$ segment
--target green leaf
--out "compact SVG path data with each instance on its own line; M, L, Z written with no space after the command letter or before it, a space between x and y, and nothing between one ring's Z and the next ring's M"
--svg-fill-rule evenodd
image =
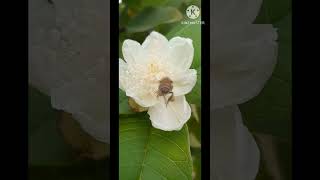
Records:
M144 8L141 12L129 21L127 26L126 29L128 33L132 33L141 32L145 31L150 30L161 24L164 24L176 22L182 19L182 14L176 8L170 7L156 7L158 8L152 7L147 7L149 8Z
M123 3L127 5L130 8L136 11L138 11L144 8L149 7L166 7L164 6L180 7L183 3L187 3L188 0L123 0Z
M123 0L122 3L123 4L124 4L129 8L135 11L136 11L140 9L141 9L141 4L143 0Z
M280 20L284 17L288 15L289 12L291 12L292 0L280 0L282 1L276 0L264 0L262 5L260 9L260 12L257 17L255 21L256 24L272 24Z
M155 7L162 6L169 6L178 7L187 0L143 0L142 3L142 7L146 7L151 6Z
M120 160L119 158L120 179L176 179L182 180L185 179L192 180L192 161L190 151L189 139L187 126L184 126L182 130L169 132L156 129L152 127L149 119L145 117L137 118L139 117L131 117L127 118L120 118L120 129L119 148Z
M279 28L278 35L279 35L278 46L279 44L278 55L278 61L275 69L272 76L267 83L265 87L259 95L250 101L240 106L242 113L243 113L246 125L253 131L272 135L288 139L292 138L291 137L291 115L292 97L291 90L292 86L291 71L291 63L292 58L291 55L292 51L291 30L291 14L290 14L275 24L275 27Z
M189 132L190 140L190 146L193 148L200 148L201 146L201 113L201 109L195 105L191 105L192 113L192 115L190 119L189 119L187 123ZM196 119L199 118L198 120ZM196 117L197 116L199 117Z
M192 148L191 151L192 151L193 167L193 180L201 180L201 148Z

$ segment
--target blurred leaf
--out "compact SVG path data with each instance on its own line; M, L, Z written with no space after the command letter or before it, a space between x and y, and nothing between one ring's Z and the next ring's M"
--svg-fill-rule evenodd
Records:
M190 151L189 138L187 125L181 131L171 131L169 132L156 129L152 127L149 119L145 117L137 117L120 118L119 158L120 179L182 179L192 179L192 161Z
M288 15L289 11L290 13L292 9L292 0L280 0L282 1L276 0L263 0L263 3L260 9L260 11L255 21L256 24L272 24L280 20L284 17Z
M187 0L143 0L142 3L142 7L147 7L151 6L155 7L164 6L169 6L178 7Z
M64 138L64 142L66 142L72 149L76 159L82 160L85 159L100 160L105 159L110 155L110 151L109 144L101 142L97 140L85 132L81 127L78 121L73 118L71 114L65 112L61 112L61 117L57 120L58 122L58 127L60 131Z
M193 172L192 174L193 178L191 179L196 180L201 180L201 149L199 148L192 148L191 150L193 162Z
M259 173L256 179L259 180L270 180L268 179L277 180L288 180L292 179L291 174L291 162L292 164L291 155L292 157L291 146L292 144L288 141L280 139L280 138L265 134L261 133L253 133L261 153L261 164L260 168Z
M125 26L126 26L130 18L128 12L128 7L126 7L122 6L121 11L118 13L120 14L119 17L119 31L121 32L125 30Z
M137 11L141 9L141 4L143 0L122 0L122 4L124 4L129 8L135 11Z
M29 114L28 123L29 127L28 130L29 136L28 138L29 166L68 166L80 163L76 158L81 158L76 156L79 155L83 158L97 159L101 159L106 157L109 149L107 144L97 141L82 130L78 122L72 119L70 114L61 116L61 112L56 111L51 108L50 98L42 94L34 88L29 88Z
M182 15L176 8L170 7L156 7L158 8L153 7L149 7L144 9L137 15L130 20L129 21L127 27L127 32L129 33L133 33L146 31L151 29L161 24L171 23L176 22L182 19Z
M191 147L197 148L201 147L201 117L199 117L199 120L196 120L195 114L201 115L201 109L195 105L193 104L191 104L192 112L192 116L188 121L187 123L189 131L190 139L190 143ZM196 113L194 112L197 111Z
M123 0L124 5L125 4L131 9L135 11L140 11L145 8L150 7L167 7L165 6L177 7L181 6L181 4L185 3L189 3L187 2L191 0Z
M28 125L28 154L29 164L34 165L53 165L70 164L71 158L68 146L64 142L63 137L59 133L57 129L56 120L58 118L58 114L51 107L50 98L42 94L34 88L29 88Z
M291 137L291 113L292 99L291 90L292 86L291 71L291 55L292 51L291 30L291 14L290 14L284 18L280 21L274 25L279 28L279 38L278 61L275 69L271 78L267 83L265 87L259 95L250 101L240 106L242 112L244 116L245 122L249 129L255 132L270 134L274 136L278 136L283 138L290 139Z
M44 180L42 179L51 180L65 180L63 179L72 180L109 180L110 178L110 161L106 160L102 161L91 161L87 160L89 161L82 161L81 163L71 166L29 166L28 171L28 179L31 180Z

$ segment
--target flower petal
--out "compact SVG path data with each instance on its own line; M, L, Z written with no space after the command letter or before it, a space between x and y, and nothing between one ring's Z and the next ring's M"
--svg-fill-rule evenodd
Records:
M210 160L211 172L211 179L234 180L251 180L255 179L257 173L259 168L259 163L260 155L259 150L252 136L242 122L241 114L237 106L230 106L225 108L219 109L212 111L211 116L210 152L211 162Z
M145 51L137 41L133 41L133 40L128 39L123 42L122 51L124 59L129 65L132 64L136 64L134 63L140 64L144 64L146 63L148 59Z
M128 90L126 90L126 95L134 99L136 103L143 107L149 107L153 106L159 102L156 96L149 93L145 94L141 94L137 95L138 94L134 91Z
M148 55L154 56L149 58L156 58L159 60L161 60L168 50L168 41L166 37L161 34L157 32L153 31L146 38L142 45L142 48L145 49Z
M172 65L181 70L185 70L189 69L192 63L194 55L194 50L192 42L192 40L188 38L177 37L173 37L169 42L169 48L170 46L169 53L168 61L173 64Z
M161 102L149 108L148 113L150 115L150 119L152 123L153 127L166 131L180 130L183 126L189 119L191 115L191 110L190 106L187 101L186 102L185 96L176 96L178 97L174 97L174 101L170 101L166 107L166 105L163 97L159 97Z
M264 86L266 82L270 77L276 63L277 55L277 44L275 41L277 37L275 29L270 25L252 25L236 29L232 29L224 31L223 36L218 36L214 34L215 37L211 44L211 70L211 79L212 77L211 90L212 94L211 99L211 106L213 109L235 104L243 103L255 96L259 93Z
M258 14L260 7L262 3L262 0L240 0L242 1L236 0L214 0L211 4L211 23L213 26L217 26L223 24L228 24L232 25L237 24L252 24Z
M187 71L183 72L177 74L172 77L173 83L173 90L172 90L175 96L179 96L184 95L190 92L195 85L197 80L197 71L194 69L188 69Z
M127 63L126 63L121 59L119 59L119 86L121 90L125 91L127 88L126 89L127 85L127 71L128 67Z

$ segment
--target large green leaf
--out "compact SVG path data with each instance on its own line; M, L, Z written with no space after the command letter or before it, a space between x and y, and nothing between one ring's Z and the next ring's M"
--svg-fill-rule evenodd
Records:
M291 55L292 51L291 30L291 14L290 14L284 18L280 21L274 24L279 30L279 38L278 61L275 69L273 74L271 78L267 83L265 87L260 94L260 95L248 102L240 106L244 116L247 125L252 131L269 134L283 138L290 139L291 137L291 114L292 110L291 108L292 104L291 93L292 84L291 73Z
M290 12L291 12L292 0L263 0L263 3L260 9L260 12L255 21L255 23L262 24L272 24L280 20L284 17Z
M189 138L187 125L182 130L169 132L156 129L151 126L150 120L145 116L143 117L134 117L120 118L120 124L119 153L120 157L119 160L120 178L121 180L134 179L144 179L148 180L163 179L177 179L181 180L188 179L188 180L192 179L192 161L190 151Z
M129 21L127 26L126 29L128 33L133 33L146 31L151 29L161 24L171 23L176 22L182 19L182 15L179 11L179 10L173 7L147 7L149 8L144 8L140 13L130 20Z

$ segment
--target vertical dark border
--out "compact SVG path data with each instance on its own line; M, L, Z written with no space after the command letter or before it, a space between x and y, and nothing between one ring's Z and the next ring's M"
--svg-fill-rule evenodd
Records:
M110 58L110 149L111 179L115 180L119 179L119 146L118 148L119 142L119 107L118 103L119 95L118 96L119 88L119 81L118 83L119 76L118 69L119 49L118 51L119 45L119 0L111 0L110 3L110 43Z
M2 146L1 150L3 167L1 172L3 177L9 177L13 179L26 179L28 174L28 105L28 26L28 2L21 1L18 7L15 2L6 1L2 6L9 7L2 11L4 17L2 26L11 28L1 28L2 32L4 35L2 41L4 50L2 56L7 61L2 61L2 66L1 77L3 88L1 88L2 100L1 112L2 126L3 127L0 133ZM11 8L15 9L16 13L11 14L10 18L7 18ZM25 30L23 26L27 26Z
M201 125L201 179L210 179L210 1L201 0L201 16L204 23L201 28L201 105L201 120L202 118Z

